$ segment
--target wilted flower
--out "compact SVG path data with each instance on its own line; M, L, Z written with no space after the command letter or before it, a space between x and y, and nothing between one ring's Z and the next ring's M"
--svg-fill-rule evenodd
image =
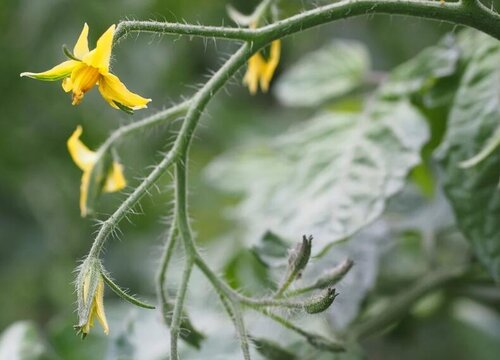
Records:
M97 152L92 151L80 141L80 137L82 133L82 127L78 126L66 143L70 154L73 160L76 164L83 172L80 190L80 206L81 214L84 218L88 212L87 206L89 193L91 191L99 193L102 191L107 192L114 192L123 189L126 185L126 181L123 174L123 168L121 164L115 161L111 163L104 161ZM103 163L96 170L96 163L100 158Z
M79 275L77 279L78 307L79 323L75 327L84 337L89 333L95 318L99 321L106 335L110 333L105 314L103 302L104 288L104 280L101 272L101 268L99 260L94 258L87 258L81 267Z

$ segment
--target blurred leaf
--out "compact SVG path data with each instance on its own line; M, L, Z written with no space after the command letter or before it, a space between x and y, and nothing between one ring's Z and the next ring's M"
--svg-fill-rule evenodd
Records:
M131 337L134 331L134 324L132 318L128 318L125 325L118 334L109 341L108 349L106 355L106 360L132 360L136 359L135 354L135 347L130 337Z
M253 342L257 350L265 359L272 360L294 360L298 358L288 350L277 343L273 341L263 338L252 338L252 342Z
M266 231L262 238L260 242L251 249L259 261L267 267L273 267L282 266L286 265L287 261L288 251L290 247L288 243L277 235L270 231Z
M46 346L39 334L37 327L33 322L27 321L20 321L11 325L2 332L0 339L0 360L41 360L56 359L55 355L50 356Z
M336 41L303 57L280 77L275 88L275 94L282 104L289 106L316 106L332 98L348 93L357 87L364 81L370 66L369 54L363 44L353 41Z
M274 289L276 285L270 279L266 266L261 262L246 249L244 249L236 254L227 264L224 269L224 277L233 288L242 289L246 293L253 296L260 294L263 295L268 293L269 289Z
M415 57L403 64L397 67L391 74L388 79L383 85L380 92L382 97L389 98L396 98L431 89L438 79L445 78L453 74L457 67L460 51L453 36L449 35L444 38L438 45L427 48ZM441 86L447 85L447 82L442 82ZM444 96L440 92L440 96Z
M408 102L377 103L360 114L325 112L265 144L223 156L209 166L208 175L212 182L223 190L239 192L245 195L239 207L232 213L248 227L248 237L253 242L269 229L286 239L295 239L302 234L311 234L315 237L314 249L317 254L325 246L350 236L377 218L383 211L386 199L398 192L404 184L408 171L420 161L419 152L428 137L427 127L420 114Z
M335 287L339 294L331 307L327 312L329 321L335 330L342 331L357 317L364 299L369 291L373 288L378 277L381 257L387 250L389 243L390 236L388 227L385 221L378 221L356 234L351 240L333 246L322 258L315 260L314 265L304 273L303 285L309 283L347 258L352 259L354 264L350 270L345 276Z
M479 259L497 281L500 281L500 191L498 187L500 172L500 153L497 149L475 166L465 169L459 167L460 163L471 158L480 152L497 127L500 122L500 48L498 41L483 35L481 41L476 43L476 50L465 71L449 116L448 127L444 142L439 152L445 172L445 189L457 217L459 227L471 243Z

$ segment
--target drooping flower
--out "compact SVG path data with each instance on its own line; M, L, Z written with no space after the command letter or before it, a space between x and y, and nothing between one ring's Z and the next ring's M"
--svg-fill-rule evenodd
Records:
M256 94L259 84L262 91L267 92L268 91L270 82L279 63L281 50L281 44L280 40L276 40L271 43L269 54L267 61L259 51L248 60L247 69L242 82L248 87L250 92L252 95Z
M114 108L125 110L133 110L146 108L151 99L144 98L128 90L118 77L110 73L109 69L115 25L113 25L100 37L94 50L89 51L88 44L88 34L89 28L86 22L74 48L70 60L65 61L49 70L40 73L24 72L20 75L40 80L49 81L63 80L62 85L64 91L68 92L72 91L72 104L77 105L82 101L84 94L88 91L95 85L99 85L99 90L104 99Z
M80 207L82 218L88 214L88 198L91 184L93 187L93 191L97 190L97 193L103 192L114 192L123 189L126 185L126 181L123 174L123 166L119 163L115 161L108 163L104 162L104 167L100 167L98 173L93 172L96 166L97 161L101 158L99 153L89 150L86 145L81 142L80 137L82 133L82 127L78 126L68 140L67 143L68 150L74 162L83 172L80 191Z
M104 291L104 280L100 270L100 263L98 259L92 258L87 258L81 266L79 275L77 279L78 307L79 323L74 327L85 337L93 326L95 318L99 321L105 334L109 335L109 328L105 314L103 301Z

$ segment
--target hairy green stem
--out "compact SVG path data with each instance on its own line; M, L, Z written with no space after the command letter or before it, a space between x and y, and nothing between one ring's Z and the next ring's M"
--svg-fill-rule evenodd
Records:
M406 291L395 297L387 308L380 313L354 326L349 334L355 339L364 338L376 332L384 329L395 321L399 319L409 311L416 301L438 288L464 274L464 268L456 268L437 271L428 275L419 281Z
M185 114L191 102L188 100L164 110L158 112L141 120L125 125L113 131L101 147L101 149L108 149L115 145L119 141L125 137L148 128L162 124L166 124L167 122Z
M168 268L169 263L174 251L177 240L177 230L175 217L173 217L171 225L168 234L166 238L165 244L157 275L157 279L156 283L157 287L157 293L159 305L162 312L162 316L165 321L167 321L169 315L168 312L170 307L168 303L168 296L167 291L165 287L166 276ZM167 326L171 326L168 323Z
M184 303L187 291L188 284L193 267L193 261L192 257L188 256L186 258L185 265L182 276L175 303L174 308L170 330L170 360L179 360L178 349L178 340L181 330L181 326L183 311Z
M139 21L124 21L119 24L115 33L115 42L126 34L133 32L148 32L206 37L247 41L261 41L265 43L297 33L316 26L343 19L365 15L382 14L402 15L437 20L471 27L484 32L500 40L500 16L475 0L463 0L459 2L448 2L413 0L345 0L313 9L263 27L255 29L194 25L175 23Z
M345 347L342 343L337 340L328 339L318 335L309 332L297 326L283 317L276 314L264 308L260 308L252 307L257 311L261 313L267 317L273 320L289 330L293 331L307 339L310 344L321 349L330 351L339 352L345 351Z
M244 359L249 360L251 359L250 355L248 335L245 327L243 317L239 308L238 304L231 301L224 294L220 293L219 294L220 299L225 309L232 321L235 327L240 343Z

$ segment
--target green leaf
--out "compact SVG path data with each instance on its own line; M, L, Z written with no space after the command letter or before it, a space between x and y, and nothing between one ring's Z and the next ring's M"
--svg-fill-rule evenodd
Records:
M473 166L465 169L459 165L480 153L496 130L500 122L500 46L498 41L483 35L476 43L476 49L466 68L449 115L448 127L443 144L439 150L445 172L445 190L454 210L460 229L469 240L477 256L495 279L500 282L500 191L498 187L500 172L500 150L494 149Z
M220 158L210 166L207 173L212 182L223 190L236 192L244 194L243 200L232 213L246 225L249 242L256 242L269 228L284 239L296 239L303 234L312 234L315 239L315 254L325 246L350 236L374 220L382 213L387 199L399 191L405 182L408 171L420 161L419 151L428 138L428 131L424 119L409 103L401 101L376 103L361 114L323 112L310 121L295 127L286 133L262 144L242 151L234 151Z
M11 325L2 332L0 339L0 359L11 360L42 360L55 359L55 355L50 355L44 342L41 338L36 325L30 321L20 321Z
M460 55L460 50L456 43L455 38L450 35L444 38L438 45L430 47L426 49L412 59L397 67L390 75L388 79L381 88L380 95L385 98L398 98L429 90L436 84L437 80L448 77L454 74L457 68ZM437 99L433 102L440 102Z
M330 99L346 94L362 84L365 79L370 67L369 55L365 47L361 43L353 41L336 41L320 49L304 56L281 76L275 85L275 94L282 104L289 106L316 106Z

